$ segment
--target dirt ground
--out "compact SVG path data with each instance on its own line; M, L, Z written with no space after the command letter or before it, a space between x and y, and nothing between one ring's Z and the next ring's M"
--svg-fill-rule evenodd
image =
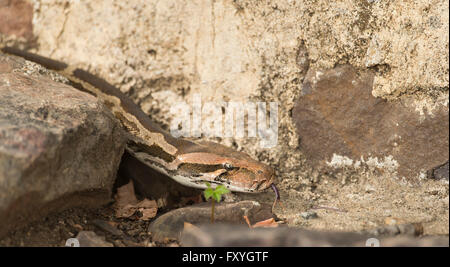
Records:
M351 176L347 173L335 178L328 177L311 186L303 186L297 181L286 181L282 186L283 205L278 205L275 211L277 216L286 220L288 225L312 230L331 231L358 231L367 230L388 225L419 223L424 227L424 235L448 235L449 223L449 212L448 181L423 180L415 184L394 179L388 176L369 174L355 174ZM301 213L307 211L313 211L317 214L317 218L311 219L302 218ZM261 201L270 201L271 195L267 194L260 196Z
M77 233L81 231L94 231L100 236L104 236L106 242L109 242L118 247L131 246L158 246L177 245L176 241L163 244L156 244L151 242L151 236L147 231L149 222L138 220L125 219L121 220L114 217L114 211L112 207L108 206L96 209L86 209L82 208L70 209L60 213L51 215L24 228L12 232L5 238L0 241L0 246L45 246L56 247L65 246L67 239L76 237ZM97 225L102 225L102 222L111 222L115 222L117 228L124 233L124 236L118 236L103 229Z
M409 184L403 181L392 180L388 177L376 177L368 175L354 175L352 179L338 178L323 179L314 186L303 186L296 182L281 183L282 205L277 205L275 211L277 217L286 221L289 226L326 231L360 231L395 224L418 223L422 225L424 230L423 235L428 236L441 235L448 236L449 216L448 182L427 180L415 185ZM152 234L148 230L151 221L145 221L139 220L138 216L125 219L115 217L113 201L107 205L98 209L75 208L51 215L20 229L11 232L0 241L0 246L64 246L67 239L75 237L80 231L92 231L116 247L129 246L180 246L176 240L169 240L163 243L152 242ZM235 194L227 196L226 201L234 201L246 199L256 200L265 203L272 203L274 196L272 190L259 194ZM317 218L303 218L300 213L311 210L317 214ZM121 234L110 230L105 224L113 225ZM295 190L296 186L303 190ZM349 177L348 173L341 176Z

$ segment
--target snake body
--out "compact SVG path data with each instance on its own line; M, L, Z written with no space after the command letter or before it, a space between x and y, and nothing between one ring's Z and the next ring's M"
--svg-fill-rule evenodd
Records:
M274 177L274 170L268 166L253 159L249 155L212 142L196 142L180 138L175 138L155 124L141 108L117 88L100 78L78 68L71 67L65 63L11 47L5 47L1 49L4 53L15 55L39 64L64 76L68 79L73 87L92 94L100 99L111 111L120 122L128 134L126 149L130 154L146 165L164 174L185 186L197 188L206 188L205 182L209 182L212 186L223 185L232 191L243 192L259 192L273 185Z

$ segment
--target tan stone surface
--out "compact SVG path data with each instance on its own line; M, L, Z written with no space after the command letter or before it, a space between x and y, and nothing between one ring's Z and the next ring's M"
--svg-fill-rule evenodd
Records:
M38 65L25 62L25 60L0 54L0 237L8 230L45 216L52 212L58 211L72 207L89 206L99 206L108 202L125 143L122 129L105 107L92 96L61 83L55 82L47 71ZM58 80L65 80L60 76Z
M308 159L316 166L331 166L337 168L348 167L363 168L368 166L393 175L411 180L421 177L425 178L428 172L448 161L449 155L448 144L449 118L448 108L443 106L433 111L433 115L416 113L414 105L415 99L410 96L405 96L400 99L388 101L372 96L371 91L373 87L373 71L358 72L349 65L342 65L326 71L317 71L310 69L303 83L302 95L298 100L292 114L300 139L300 149L307 154Z
M374 72L372 95L392 101L402 101L405 96L411 98L410 108L418 119L435 115L437 111L448 108L448 22L449 18L448 1L378 1L374 0L310 1L252 1L248 0L226 1L174 1L78 1L47 0L33 2L34 10L33 27L39 46L36 52L83 67L101 76L126 92L156 121L167 127L173 117L168 111L174 102L191 101L193 93L201 93L204 101L238 100L275 101L279 103L279 140L277 148L261 149L255 139L224 139L219 141L250 154L276 168L286 210L278 210L279 214L289 219L291 224L317 229L333 230L357 230L383 225L385 216L395 216L406 222L424 222L426 234L448 234L448 182L422 181L417 185L369 170L361 172L349 168L340 173L320 173L307 164L307 155L299 147L299 137L291 117L293 108L303 89L302 84L308 70L326 71L340 64L347 64L363 72L369 70ZM298 219L298 214L315 204L321 204L346 209L347 214L319 211L319 219L305 222ZM239 197L269 202L274 198L271 193Z

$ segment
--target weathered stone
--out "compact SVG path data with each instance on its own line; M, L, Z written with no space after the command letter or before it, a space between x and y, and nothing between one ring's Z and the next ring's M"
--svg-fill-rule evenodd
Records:
M187 247L226 247L233 246L256 247L263 246L304 247L357 246L366 246L366 242L370 235L366 235L354 233L336 232L325 232L311 231L294 228L283 227L279 228L261 228L249 229L248 227L236 225L202 225L204 226L186 228L182 233L181 244ZM410 236L400 236L396 237L379 238L380 246L444 246L448 246L449 242L448 237L430 237L418 238Z
M357 161L362 161L388 171L398 171L399 176L414 177L448 160L449 156L448 146L449 118L448 107L442 106L435 109L432 115L426 113L421 114L416 111L411 99L407 97L394 101L388 101L372 96L373 72L367 71L358 73L355 69L347 65L342 65L330 70L322 71L310 70L303 84L302 93L293 111L293 116L300 139L300 146L315 166L322 165L326 162L334 166L351 165L355 166ZM346 161L346 157L354 161Z
M314 211L308 211L300 213L300 215L302 218L306 220L318 218L318 216L316 212Z
M290 115L300 91L301 84L309 68L328 69L340 64L350 64L360 70L372 69L375 74L372 94L395 101L401 96L429 96L429 101L434 102L437 93L448 93L448 1L440 0L431 5L429 0L407 1L329 1L325 0L311 1L253 1L243 0L195 1L185 0L151 1L129 0L111 4L111 0L89 1L66 1L64 5L58 0L34 1L33 30L39 44L33 52L88 69L128 93L156 121L166 126L179 115L168 112L175 102L192 101L192 94L201 93L204 101L247 101L249 96L256 96L252 101L279 102L279 139L278 146L269 150L261 148L257 142L247 138L222 139L220 142L243 150L275 167L278 172L280 189L285 197L284 204L293 203L291 214L298 215L305 208L294 204L300 201L313 201L318 197L330 199L337 187L332 182L313 194L305 193L310 185L315 188L322 174L316 170L313 180L308 163L304 165L305 154L299 153L297 136ZM417 198L409 198L404 212L400 216L410 222L428 212L429 205L433 205L430 215L439 221L437 229L448 229L448 202L424 202L427 196L426 189L417 192ZM403 188L383 191L383 187L375 187L378 201L373 201L358 215L370 217L378 207L391 205L391 196L407 191ZM338 221L330 217L329 227L341 228ZM287 195L288 190L299 192ZM447 210L441 216L438 210ZM359 225L355 220L350 225ZM439 230L440 234L449 230Z
M39 66L32 64L21 59L0 54L0 235L5 233L9 228L23 224L57 210L77 206L98 206L110 200L110 195L115 176L124 147L124 136L118 123L105 107L94 97L64 84L53 81L50 77L58 77ZM65 80L59 76L59 80ZM46 72L47 76L41 74Z
M433 169L432 172L432 176L431 178L439 180L449 180L449 162L447 161L446 163Z
M423 225L419 224L401 224L397 225L389 225L369 230L364 231L360 232L374 237L383 236L405 235L419 236L423 234Z
M29 1L23 0L11 0L7 1L0 1L0 34L9 35L13 35L20 38L24 38L25 40L30 41L33 39L33 29L32 25L33 13L33 7Z
M96 219L92 221L93 224L98 227L104 231L109 233L115 236L123 236L123 232L118 229L117 228L106 221L98 219Z
M56 59L65 58L95 66L103 77L109 77L115 85L120 83L124 89L149 86L163 90L167 87L176 89L185 86L201 91L203 95L211 94L211 87L215 88L214 93L238 99L254 92L260 84L260 71L269 71L274 74L281 74L283 78L270 80L274 88L285 88L293 84L298 62L295 54L301 42L305 44L312 67L321 69L330 68L345 61L359 68L387 66L386 71L377 73L375 90L378 95L399 94L403 92L448 87L448 46L448 1L440 0L432 4L428 0L412 1L335 1L331 4L328 0L308 1L248 1L244 0L207 2L186 0L148 1L130 0L116 5L107 0L91 2L73 1L65 5L56 0L36 3L34 15L34 32L38 36L39 50L43 55L53 54ZM172 99L164 99L167 94L151 94L170 104ZM150 101L149 93L143 92L146 101ZM281 71L269 68L280 65ZM79 23L80 19L90 23Z
M153 241L161 242L167 239L179 239L183 230L184 223L190 223L195 225L200 224L206 224L211 222L211 203L202 203L178 209L169 212L157 218L150 226L149 231L152 233ZM243 216L247 215L251 223L255 223L259 221L265 220L273 217L270 205L262 204L252 201L243 201L235 203L219 203L215 205L215 223L247 224Z

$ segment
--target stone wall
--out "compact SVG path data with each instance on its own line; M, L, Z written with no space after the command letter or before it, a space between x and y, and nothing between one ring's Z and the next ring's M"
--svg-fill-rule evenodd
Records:
M156 121L166 128L174 117L169 111L173 103L183 101L191 102L194 94L200 93L203 101L278 101L279 132L278 145L271 149L262 149L254 138L216 140L239 150L243 150L276 168L279 186L294 202L315 200L330 192L314 190L322 182L342 177L341 187L356 177L362 179L361 173L370 172L369 179L403 179L414 184L433 176L434 170L448 162L448 137L449 1L385 1L369 0L315 1L185 0L149 1L127 0L75 1L49 0L35 1L0 1L1 42L20 45L33 51L86 69L104 78L118 87L135 101ZM439 213L448 213L448 205L440 201L448 197L448 184L429 185L439 187ZM421 207L428 189L423 189L410 204L427 214L425 207ZM380 199L395 192L379 190ZM438 177L448 178L448 171ZM448 225L448 218L442 221Z

